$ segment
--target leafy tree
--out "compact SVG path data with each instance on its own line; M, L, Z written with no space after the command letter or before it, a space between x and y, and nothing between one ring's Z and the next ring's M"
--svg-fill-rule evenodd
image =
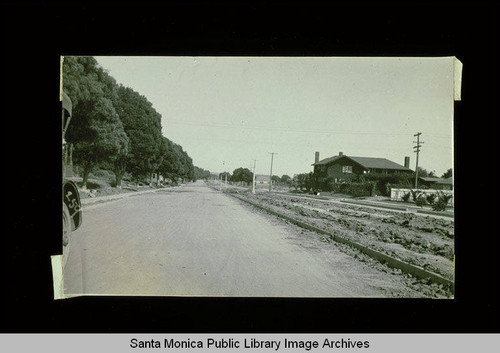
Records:
M421 167L418 167L418 177L428 177L430 176L428 171L425 169Z
M281 182L285 185L290 185L292 180L292 178L291 177L287 175L283 175L281 178Z
M63 70L63 88L72 100L73 106L73 116L66 135L67 142L75 145L73 156L75 163L81 167L84 186L87 182L89 174L98 162L111 161L119 155L126 155L129 141L114 107L112 101L114 89L113 88L114 80L107 75L92 57L68 57L64 59Z
M440 177L443 178L450 178L452 175L452 168L450 168Z
M272 180L274 184L276 184L280 183L281 180L279 176L275 175L274 174L271 178L271 180Z
M296 191L297 189L309 191L311 189L312 185L312 177L313 173L311 171L310 173L306 173L295 175L293 179L293 186L295 187Z
M194 180L198 180L200 179L207 180L211 178L211 175L210 171L206 170L203 169L195 166L194 169Z
M116 151L113 153L109 159L113 164L113 171L115 175L115 187L121 187L122 179L126 171L126 163L129 149L129 138L123 130L122 128L115 131L113 138L114 139L114 143L117 147Z
M114 171L116 178L116 185L120 186L124 173L128 170L136 181L149 176L153 172L159 172L177 182L178 178L193 180L210 177L210 173L194 166L192 160L182 147L162 136L161 116L146 98L130 88L119 85L107 72L100 67L93 57L66 57L63 64L64 91L72 98L73 108L73 118L66 135L67 142L75 145L73 156L83 172L84 184L91 170L98 164L105 165Z
M226 176L228 181L232 180L231 179L231 174L228 172L222 172L221 174L220 172L218 177L224 181L226 180Z
M253 182L253 173L247 168L238 168L233 171L233 174L231 180L233 181L237 181L245 182L247 185Z
M127 134L130 140L129 152L126 159L127 169L136 180L149 176L149 174L158 170L162 162L163 155L162 148L161 119L161 115L153 108L151 103L143 96L128 87L119 86L116 93L114 104L121 121L122 121L124 130Z

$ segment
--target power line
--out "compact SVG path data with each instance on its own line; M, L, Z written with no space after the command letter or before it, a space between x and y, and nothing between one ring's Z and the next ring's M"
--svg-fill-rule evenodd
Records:
M281 128L271 127L257 126L237 125L221 123L211 123L191 121L166 120L167 123L183 125L194 126L199 126L215 128L225 128L242 129L261 130L274 131L287 132L310 133L344 134L363 135L380 135L384 136L401 135L406 135L408 132L389 132L367 131L345 131L335 130L313 129L301 129ZM430 135L448 137L451 135L435 134L430 133Z

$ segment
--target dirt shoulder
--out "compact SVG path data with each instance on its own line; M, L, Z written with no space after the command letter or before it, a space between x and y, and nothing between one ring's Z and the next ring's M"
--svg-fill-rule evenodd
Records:
M233 190L240 196L253 202L329 232L336 234L393 257L436 273L450 280L454 281L454 220L437 218L417 214L370 208L357 205L321 202L321 200L305 199L284 194L272 193L261 193L253 194L247 191Z

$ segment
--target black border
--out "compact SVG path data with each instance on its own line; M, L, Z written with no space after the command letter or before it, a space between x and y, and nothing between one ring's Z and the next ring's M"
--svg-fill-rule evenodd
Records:
M494 4L378 4L224 3L201 2L192 4L142 5L111 3L104 5L2 4L2 247L1 333L83 333L240 332L435 333L500 332L498 278L498 119L499 7ZM125 55L384 56L456 56L464 63L462 101L455 104L455 169L456 201L456 272L456 300L334 299L165 298L153 297L91 297L53 301L50 255L61 252L58 234L60 227L60 153L58 115L59 55Z

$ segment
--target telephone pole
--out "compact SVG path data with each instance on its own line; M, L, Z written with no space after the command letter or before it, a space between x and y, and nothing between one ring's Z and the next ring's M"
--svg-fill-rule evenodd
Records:
M415 179L415 189L418 189L418 165L420 148L424 142L421 142L419 138L422 133L420 132L419 132L413 136L417 137L417 141L412 141L417 145L412 147L416 150L414 151L416 154L416 167L415 174L416 172Z
M269 188L269 192L273 191L272 190L272 174L273 160L274 154L278 154L274 152L270 152L269 154L271 154L271 164L270 173Z
M227 174L224 166L224 171L225 183L224 183L226 190L227 188ZM225 165L225 162L224 163Z
M253 173L252 188L252 193L255 194L255 168L256 160L254 160L253 169Z
M225 161L223 161L223 171L220 176L220 190L222 190L223 176L225 172L224 170L225 168Z

